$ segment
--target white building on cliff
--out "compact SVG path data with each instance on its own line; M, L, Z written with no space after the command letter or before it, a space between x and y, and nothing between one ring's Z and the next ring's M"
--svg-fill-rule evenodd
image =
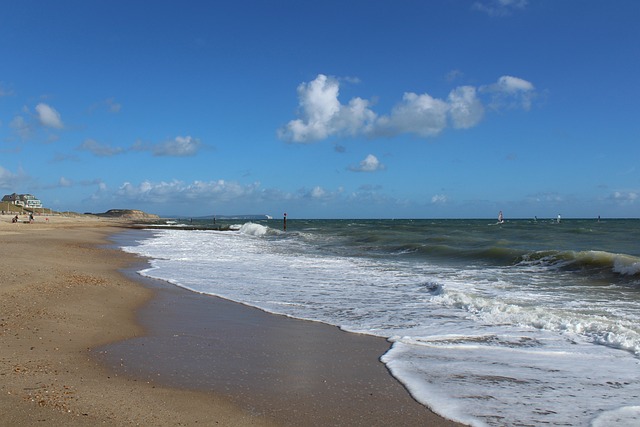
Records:
M10 195L5 195L2 199L3 202L9 202L22 207L29 209L39 209L43 207L41 201L34 196L30 194L18 194L14 193Z

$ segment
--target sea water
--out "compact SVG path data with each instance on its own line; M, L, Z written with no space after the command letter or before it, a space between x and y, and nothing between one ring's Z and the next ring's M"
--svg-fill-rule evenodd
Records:
M414 398L442 416L476 426L555 425L640 426L640 220L589 220L538 221L518 220L500 224L487 220L289 220L285 232L278 220L237 224L238 231L215 231L205 222L187 224L200 229L183 229L174 221L175 229L154 229L123 250L150 257L150 267L140 274L162 279L193 291L215 295L291 317L325 322L349 331L386 337L393 346L381 359L395 377L405 385Z

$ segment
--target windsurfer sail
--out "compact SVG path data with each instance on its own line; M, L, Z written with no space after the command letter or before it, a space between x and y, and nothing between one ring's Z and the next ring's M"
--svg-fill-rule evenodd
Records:
M498 215L498 221L499 223L503 223L504 221L503 214L501 210Z

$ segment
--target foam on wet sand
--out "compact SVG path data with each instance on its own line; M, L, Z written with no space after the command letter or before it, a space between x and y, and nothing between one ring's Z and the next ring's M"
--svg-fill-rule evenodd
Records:
M7 425L27 425L45 422L51 425L137 424L150 425L453 425L415 402L377 359L390 345L380 338L344 333L334 327L272 315L228 301L196 294L161 283L144 283L121 271L143 260L106 245L108 236L124 229L126 222L87 217L71 218L51 217L48 222L38 216L33 224L11 224L11 215L0 217L0 423ZM154 363L145 362L151 354Z

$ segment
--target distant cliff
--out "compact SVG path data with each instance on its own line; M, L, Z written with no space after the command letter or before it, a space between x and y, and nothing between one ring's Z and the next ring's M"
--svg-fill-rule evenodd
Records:
M93 214L100 217L134 219L158 219L159 217L158 215L146 213L142 211L138 210L122 209L112 209L103 213Z

